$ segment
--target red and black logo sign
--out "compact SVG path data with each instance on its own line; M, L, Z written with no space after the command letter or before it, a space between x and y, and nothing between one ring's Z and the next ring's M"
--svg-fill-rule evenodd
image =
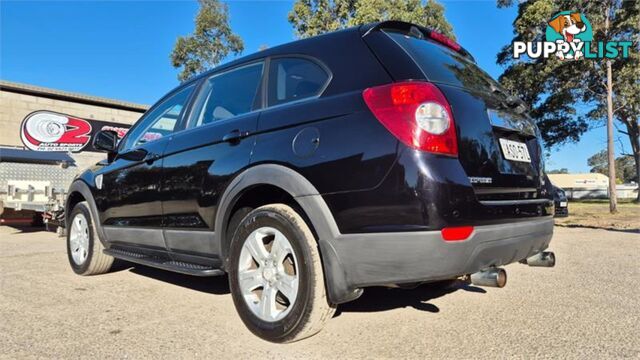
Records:
M70 151L75 152L79 151L89 143L92 127L87 121L69 116L45 111L38 111L28 115L22 122L21 131L21 138L23 142L29 149L39 151Z
M21 140L27 148L37 151L59 151L64 152L97 151L92 146L88 146L94 133L104 129L115 130L120 138L124 136L129 129L129 125L93 120L87 120L72 116L49 111L36 111L26 116L21 125Z

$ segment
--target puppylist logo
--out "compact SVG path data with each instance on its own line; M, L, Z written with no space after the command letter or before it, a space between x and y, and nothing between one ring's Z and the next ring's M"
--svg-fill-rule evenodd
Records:
M593 42L593 32L591 24L582 13L571 11L563 11L556 14L548 21L545 32L545 42L528 42L514 41L513 46L513 57L518 59L525 54L532 59L545 58L555 56L561 60L602 59L611 59L619 57L625 58L629 56L629 49L632 45L632 41Z

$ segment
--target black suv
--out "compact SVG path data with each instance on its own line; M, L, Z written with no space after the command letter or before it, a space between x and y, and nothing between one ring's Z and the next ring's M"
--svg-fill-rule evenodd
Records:
M102 130L94 140L95 147L108 152L108 158L81 174L70 186L66 207L69 261L74 271L82 275L105 273L116 258L196 276L228 275L232 296L240 317L252 332L269 341L289 342L318 333L337 305L358 298L365 287L439 281L465 276L476 285L505 286L507 273L500 266L519 261L538 266L553 266L554 254L545 251L552 237L554 207L545 186L539 132L519 100L511 96L475 64L473 57L456 43L438 33L416 25L392 21L360 26L271 48L218 67L178 86L146 112L119 143L116 133Z

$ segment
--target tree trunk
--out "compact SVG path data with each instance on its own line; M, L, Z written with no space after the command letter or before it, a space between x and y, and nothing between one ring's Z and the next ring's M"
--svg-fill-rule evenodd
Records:
M607 70L606 79L607 109L607 139L608 161L609 185L609 197L610 213L617 213L617 207L616 176L614 139L613 108L613 95L612 72L612 67L611 60L606 60L606 66ZM607 39L609 35L611 10L611 2L606 10L605 23L605 30Z
M636 174L636 178L637 178L636 182L638 185L638 194L635 201L636 203L640 203L640 152L636 151L635 150L634 155Z
M607 137L608 159L609 189L609 197L610 213L616 213L617 211L616 173L615 162L614 134L613 125L613 101L612 76L611 61L609 59L606 63L607 67Z
M640 129L635 121L627 120L624 121L627 128L627 132L631 144L633 156L635 164L636 180L635 180L639 187L637 197L635 201L640 203Z

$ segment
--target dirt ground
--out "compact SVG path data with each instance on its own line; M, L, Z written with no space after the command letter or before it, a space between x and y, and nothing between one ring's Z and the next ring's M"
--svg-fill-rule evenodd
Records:
M0 358L226 358L275 359L290 358L313 359L406 358L414 359L525 358L640 358L640 265L640 236L636 233L579 228L557 228L551 247L556 253L558 262L556 268L533 268L520 264L506 266L509 277L507 286L502 289L476 287L461 283L451 288L423 285L414 290L368 288L359 300L340 306L336 315L319 335L294 344L280 345L264 342L246 330L235 311L225 278L196 278L133 265L125 265L108 274L90 277L76 276L68 266L64 240L51 233L0 226Z
M556 218L556 224L569 227L583 227L616 230L623 230L640 232L640 204L628 202L622 202L618 204L618 214L610 214L608 201L574 202L569 201L569 216L565 218Z

